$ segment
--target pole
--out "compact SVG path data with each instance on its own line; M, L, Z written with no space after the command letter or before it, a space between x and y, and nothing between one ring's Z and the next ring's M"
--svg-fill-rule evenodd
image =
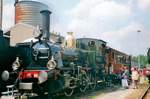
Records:
M137 30L138 37L139 43L139 51L140 53L140 34L141 30ZM139 53L138 59L138 66L140 70L141 67L140 64L141 66L140 61L140 55Z
M0 28L2 31L2 22L3 10L3 0L0 0Z

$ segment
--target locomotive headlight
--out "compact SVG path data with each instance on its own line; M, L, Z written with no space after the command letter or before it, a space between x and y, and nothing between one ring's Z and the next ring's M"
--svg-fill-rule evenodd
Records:
M8 71L4 70L6 71L3 71L1 77L3 81L7 81L8 80L10 75Z
M55 68L57 64L56 63L54 59L53 60L53 56L52 59L48 61L47 66L48 69L50 70Z

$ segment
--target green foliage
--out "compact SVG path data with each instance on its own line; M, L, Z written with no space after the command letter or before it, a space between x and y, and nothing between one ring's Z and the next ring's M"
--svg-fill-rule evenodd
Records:
M145 65L148 64L148 60L146 55L140 55L132 57L132 61L133 60L137 62L140 62L141 67L147 66Z

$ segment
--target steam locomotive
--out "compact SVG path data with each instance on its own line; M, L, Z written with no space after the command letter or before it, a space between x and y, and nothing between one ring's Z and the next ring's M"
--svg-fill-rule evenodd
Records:
M9 44L9 38L3 36L1 31L0 42L1 40L0 49L0 60L1 70L0 70L2 77L1 79L3 80L0 84L1 90L4 84L6 86L12 84L13 84L16 89L19 89L19 93L23 96L27 93L35 93L39 95L44 95L47 91L49 95L50 96L56 93L62 93L62 92L67 96L71 96L76 88L78 88L81 92L85 92L88 88L94 89L96 87L98 79L99 80L104 80L104 76L101 76L105 74L104 62L102 63L96 58L103 58L103 62L105 60L104 55L97 57L97 55L100 55L100 52L96 50L96 42L93 40L86 42L87 44L82 43L84 42L78 42L78 43L76 48L62 48L61 45L61 38L58 37L56 42L54 43L50 42L49 37L50 37L49 30L49 16L51 12L47 10L43 10L45 11L41 11L43 19L43 26L41 32L41 34L34 38L37 40L35 41L21 43L17 43L15 47L11 47ZM105 48L105 44L102 44L103 48L104 50ZM80 46L80 45L84 45L85 46ZM81 40L76 40L79 41Z

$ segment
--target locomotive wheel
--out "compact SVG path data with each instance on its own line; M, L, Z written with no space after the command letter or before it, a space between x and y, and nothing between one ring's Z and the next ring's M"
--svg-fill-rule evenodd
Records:
M66 97L67 95L69 97L70 95L71 97L74 91L74 89L67 88L67 90L66 88L64 93Z
M97 82L95 78L92 78L90 82L90 86L89 84L90 89L95 90L97 85Z
M79 88L81 92L85 92L87 89L89 85L88 80L88 78L84 76L83 76L80 82L80 84Z
M90 81L90 86L89 84L90 89L95 90L97 85L97 83L96 74L95 76L91 74L89 75Z
M65 94L67 96L71 96L73 94L74 90L76 87L76 80L73 78L69 78L71 79L66 82L67 86L65 89L64 95Z

